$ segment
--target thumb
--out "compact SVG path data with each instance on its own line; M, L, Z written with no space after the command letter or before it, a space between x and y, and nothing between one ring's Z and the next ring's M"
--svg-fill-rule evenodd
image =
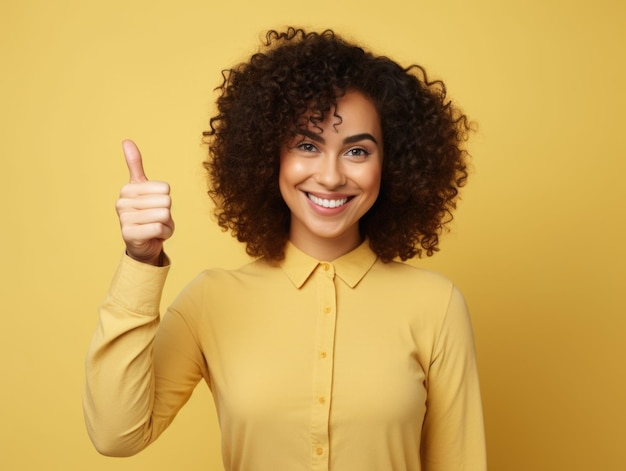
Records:
M148 181L148 180L144 172L141 153L135 143L131 140L124 140L122 143L126 163L129 171L131 183L138 183Z

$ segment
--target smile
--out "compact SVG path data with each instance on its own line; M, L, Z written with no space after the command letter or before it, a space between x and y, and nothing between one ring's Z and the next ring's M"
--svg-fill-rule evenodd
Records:
M342 206L348 202L349 198L333 199L325 199L317 197L307 192L307 197L314 203L319 206L326 208L336 208Z

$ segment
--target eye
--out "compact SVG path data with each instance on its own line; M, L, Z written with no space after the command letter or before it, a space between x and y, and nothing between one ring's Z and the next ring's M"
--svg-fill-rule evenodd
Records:
M314 144L311 143L307 141L303 141L296 145L296 148L305 152L315 152L318 150L317 149Z
M353 157L364 158L370 155L370 152L363 148L357 147L349 149L346 153L347 156Z

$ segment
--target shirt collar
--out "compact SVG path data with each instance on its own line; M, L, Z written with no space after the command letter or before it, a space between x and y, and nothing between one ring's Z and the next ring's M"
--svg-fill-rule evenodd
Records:
M377 255L373 252L369 246L369 241L366 240L352 251L330 262L315 259L301 251L290 242L287 243L284 260L280 263L283 270L292 282L298 289L302 287L319 264L328 263L334 267L335 272L350 288L354 288L373 266L377 259Z

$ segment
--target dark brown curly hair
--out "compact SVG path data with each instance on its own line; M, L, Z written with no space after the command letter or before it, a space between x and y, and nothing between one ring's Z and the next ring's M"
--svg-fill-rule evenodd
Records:
M310 120L314 124L320 122L347 90L357 90L372 100L380 116L384 145L381 187L377 201L360 221L361 235L369 239L371 248L385 263L397 257L403 260L437 251L441 232L451 220L460 188L467 182L467 153L463 146L471 129L469 121L446 97L445 84L440 81L429 81L425 69L415 64L404 68L387 57L375 55L342 39L329 29L320 33L288 28L285 32L269 31L262 49L245 62L223 72L223 80L217 102L218 114L210 119L210 130L203 133L209 148L209 158L204 164L209 174L209 194L215 203L218 224L245 243L248 255L276 261L282 259L289 233L290 211L281 196L278 183L280 147Z

